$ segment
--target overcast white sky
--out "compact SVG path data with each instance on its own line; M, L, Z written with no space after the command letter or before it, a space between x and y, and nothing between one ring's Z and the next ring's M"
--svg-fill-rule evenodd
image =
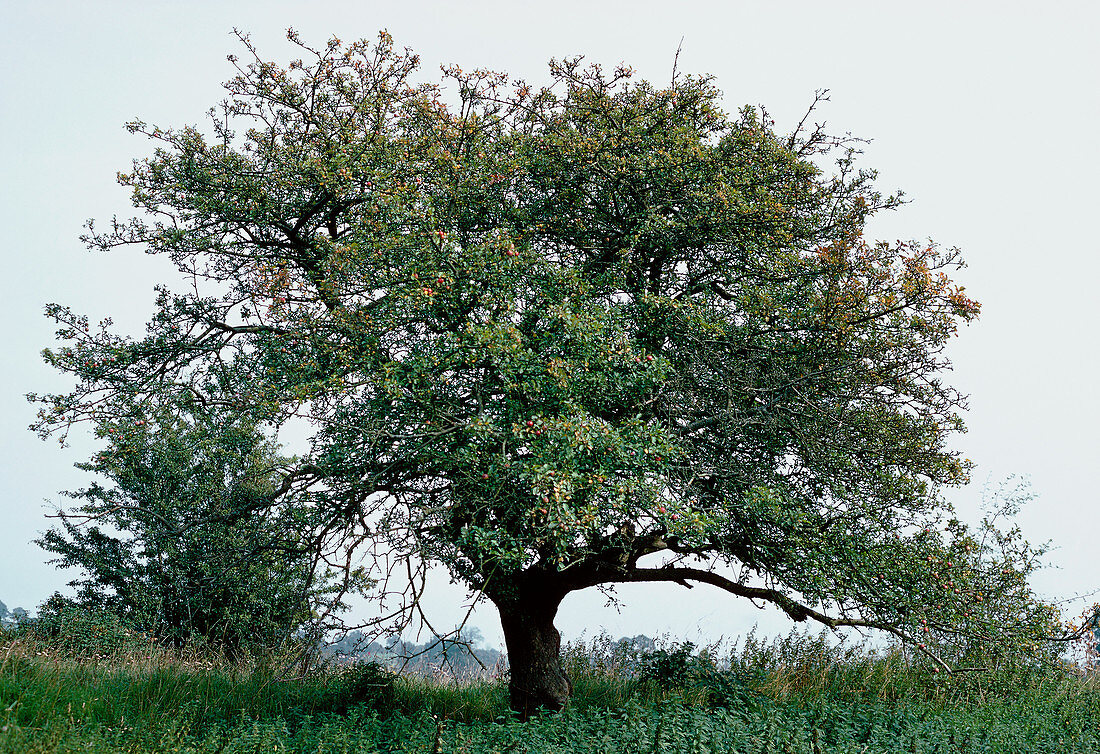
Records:
M952 349L955 370L948 380L970 395L969 432L955 442L977 465L974 486L951 493L964 519L975 520L981 481L1027 474L1038 497L1019 519L1029 540L1053 540L1052 564L1035 582L1042 593L1057 600L1100 588L1094 541L1100 527L1097 493L1100 421L1098 334L1100 114L1100 5L1083 2L621 2L284 2L0 0L0 221L3 282L0 319L0 601L32 609L68 579L29 541L50 525L45 517L60 492L91 481L71 466L93 449L86 436L65 450L26 431L34 413L22 395L66 387L38 356L54 339L42 306L59 301L95 318L113 316L121 329L139 333L151 309L153 283L166 272L162 262L131 250L109 255L86 252L78 241L84 219L129 213L128 196L113 179L149 146L121 128L132 117L168 127L200 122L232 71L224 57L238 50L230 30L245 29L266 56L288 61L284 30L293 25L307 42L372 37L383 27L422 55L424 78L437 81L440 63L504 70L533 82L544 80L547 59L578 54L608 65L626 61L644 78L666 82L681 38L680 71L714 74L731 111L744 104L765 104L783 131L793 127L818 88L830 88L832 99L819 113L833 130L870 138L864 165L878 169L883 190L904 189L913 203L872 225L876 237L927 239L962 248L969 265L960 278L983 307L982 319L964 331ZM622 612L606 607L599 593L571 595L557 621L568 638L606 628L613 635L668 632L685 640L739 635L757 622L766 632L787 630L785 619L704 587L636 587L621 590ZM433 601L441 624L453 621L459 594L441 587ZM491 610L474 620L492 640L500 633Z

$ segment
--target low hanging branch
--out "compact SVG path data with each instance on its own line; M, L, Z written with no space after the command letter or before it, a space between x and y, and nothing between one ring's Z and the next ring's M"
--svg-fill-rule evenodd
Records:
M905 642L916 643L913 637L892 624L881 621L831 617L798 602L776 589L745 585L708 570L680 566L676 567L636 568L627 570L618 580L624 583L635 582L652 582L669 581L692 589L691 580L711 585L737 596L768 602L777 606L794 621L799 622L811 619L830 628L870 628L890 633ZM956 669L922 645L918 645L919 650L947 672L967 672L973 668Z

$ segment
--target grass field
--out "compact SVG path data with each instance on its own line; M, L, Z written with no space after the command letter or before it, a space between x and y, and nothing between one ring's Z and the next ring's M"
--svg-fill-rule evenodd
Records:
M375 666L314 671L302 677L285 678L276 662L234 666L151 648L125 647L90 655L8 635L0 638L0 752L318 752L425 752L479 754L483 752L736 752L743 754L802 752L1100 752L1100 683L1092 676L1056 669L1007 668L993 674L946 677L916 667L901 653L830 646L819 639L798 634L769 644L750 640L725 656L675 645L641 658L605 640L568 647L567 659L576 694L567 710L522 724L509 714L503 680L428 680L396 676Z

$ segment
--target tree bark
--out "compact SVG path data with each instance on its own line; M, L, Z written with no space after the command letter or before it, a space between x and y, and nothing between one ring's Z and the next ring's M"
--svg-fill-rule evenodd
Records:
M510 671L510 705L525 720L540 709L555 711L562 709L571 696L572 685L563 669L560 655L561 637L553 622L559 605L564 596L540 589L525 589L510 600L497 602L504 634Z

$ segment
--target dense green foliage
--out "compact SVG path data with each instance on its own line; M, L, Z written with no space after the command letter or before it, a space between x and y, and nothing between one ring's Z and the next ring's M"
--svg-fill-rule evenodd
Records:
M55 625L60 634L70 612L79 617L85 608L112 613L133 630L145 631L180 646L196 639L230 652L279 646L310 618L310 609L327 584L325 571L318 572L302 506L282 488L289 459L282 458L255 427L224 411L194 407L184 411L163 404L132 409L129 416L102 422L96 432L108 445L88 462L77 466L104 478L84 489L66 494L80 504L60 513L61 526L48 531L37 541L63 567L79 569L82 575L70 584L79 590L73 601L56 595L40 609L41 631Z
M304 677L283 680L273 667L234 667L127 649L105 663L83 664L51 655L52 646L0 638L0 752L330 752L570 752L781 752L785 751L856 752L1075 752L1100 748L1100 692L1094 678L1054 670L1018 668L1000 679L942 676L920 661L897 651L875 654L856 648L833 648L821 640L797 635L771 643L747 641L727 659L675 645L643 657L606 641L566 648L568 671L577 684L568 710L521 724L509 713L506 689L500 681L457 684L396 676L372 666L316 672Z

